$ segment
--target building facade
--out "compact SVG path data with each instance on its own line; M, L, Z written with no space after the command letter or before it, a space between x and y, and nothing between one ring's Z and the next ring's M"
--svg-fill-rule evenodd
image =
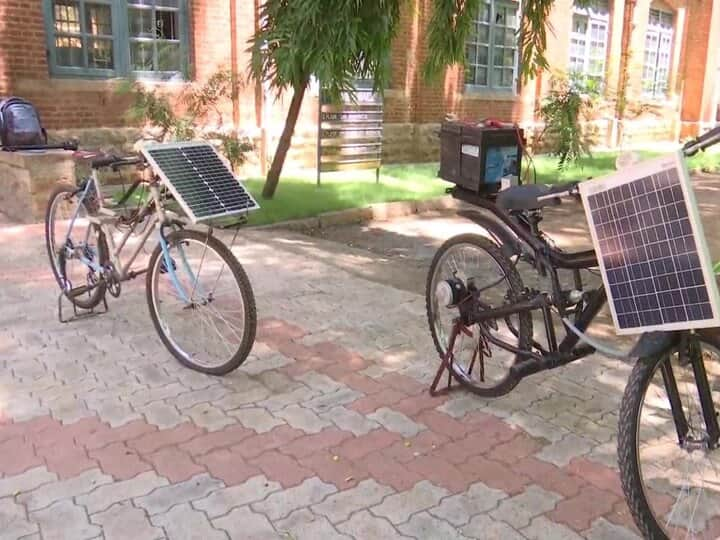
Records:
M653 140L674 140L697 132L717 122L720 94L720 3L709 0L597 0L590 9L577 9L571 0L556 0L549 22L547 54L552 70L524 84L519 78L517 33L519 2L512 0L488 0L482 6L467 45L467 68L449 67L443 77L428 84L420 74L426 53L426 32L433 0L407 0L391 60L391 82L385 92L385 156L392 161L437 159L437 125L448 112L474 121L489 117L517 122L532 131L541 129L537 111L554 78L572 73L596 81L604 96L588 124L598 145L609 146ZM58 136L76 135L88 146L117 146L132 139L138 132L128 128L125 116L129 98L117 92L124 79L133 78L174 98L192 81L203 81L222 68L232 70L244 80L249 59L247 47L258 20L258 0L0 0L0 95L18 95L35 102L47 127ZM253 82L246 83L232 102L231 121L251 134L269 156L283 126L287 97L277 99ZM317 122L317 88L308 93L296 132L292 159L305 164L313 163ZM627 106L622 119L618 118L618 96L625 93Z

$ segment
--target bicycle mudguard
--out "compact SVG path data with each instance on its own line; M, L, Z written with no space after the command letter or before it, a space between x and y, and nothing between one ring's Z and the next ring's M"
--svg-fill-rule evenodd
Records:
M490 217L489 215L476 210L468 209L457 211L458 215L472 221L481 227L486 229L502 250L505 255L509 257L521 253L521 247L520 242L510 230L510 229L497 219Z
M679 332L666 332L657 331L642 334L629 354L632 358L644 358L661 355L665 353L676 345L679 337Z

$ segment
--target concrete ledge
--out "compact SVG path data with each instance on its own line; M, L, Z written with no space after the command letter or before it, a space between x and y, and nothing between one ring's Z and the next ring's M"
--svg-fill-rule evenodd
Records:
M451 210L459 208L460 202L448 195L443 197L421 201L403 201L373 204L367 207L330 212L322 214L316 217L282 222L249 228L258 230L273 229L280 229L306 232L336 226L379 221L387 221L397 218L421 213L445 210Z

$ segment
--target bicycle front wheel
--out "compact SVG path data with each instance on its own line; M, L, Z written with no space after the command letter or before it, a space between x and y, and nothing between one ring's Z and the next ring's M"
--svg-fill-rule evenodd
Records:
M629 379L621 406L619 419L618 453L621 480L628 505L636 523L645 538L656 540L679 539L715 539L720 537L720 450L708 448L707 434L693 364L681 365L676 351L664 356L641 359L636 363ZM720 391L720 336L702 332L698 344L713 399L717 403ZM682 427L683 417L687 424L687 431Z
M166 347L185 366L204 373L222 375L231 372L244 362L253 346L256 330L256 309L254 297L248 277L239 262L228 248L215 237L197 231L181 230L167 235L167 255L159 243L150 258L146 282L146 291L150 314L156 329Z

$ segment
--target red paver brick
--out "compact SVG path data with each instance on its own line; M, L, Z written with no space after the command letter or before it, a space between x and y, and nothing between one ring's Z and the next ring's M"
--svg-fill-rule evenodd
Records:
M340 446L335 449L330 450L345 459L352 461L361 459L369 454L388 447L402 439L398 434L382 429L376 429L366 434L346 440Z
M196 437L205 432L193 424L187 422L170 429L150 432L133 439L128 442L129 447L133 448L141 455L146 455L154 453L163 447L180 444Z
M188 454L175 447L166 447L153 454L146 456L146 459L151 462L158 474L165 477L172 483L182 482L189 479L198 474L205 472L205 468L194 463Z
M43 461L41 457L37 456L31 443L25 440L21 437L16 437L0 443L0 476L10 476L18 474L37 466L42 465Z
M424 430L414 437L404 441L400 441L382 451L384 455L396 460L401 463L406 463L412 460L419 455L424 455L432 452L450 440L443 435L440 435L430 430Z
M547 516L550 520L564 524L577 531L582 531L590 527L591 523L596 519L610 512L619 500L617 496L609 492L601 490L593 486L587 486L576 496L560 501L552 512L548 513Z
M558 493L566 497L571 497L577 495L583 487L588 485L583 479L566 471L550 463L539 460L533 457L528 457L518 461L512 465L512 469L518 473L530 477L534 483L540 486L544 489Z
M294 340L304 337L308 333L303 329L280 319L270 318L259 319L257 326L257 339L264 342L269 341L278 341L283 340L287 341Z
M119 427L113 428L101 428L84 436L78 438L88 450L92 450L101 448L115 442L123 442L132 440L140 437L153 435L157 430L156 426L149 425L145 420L136 420Z
M426 411L430 411L441 405L447 401L448 397L444 395L442 396L433 397L426 393L423 393L405 398L393 405L393 409L398 411L413 419L417 420L418 415ZM436 411L432 411L447 417L453 418Z
M332 453L325 451L320 451L308 456L301 458L299 461L301 465L313 471L322 481L334 484L340 490L342 490L354 487L361 481L369 476L369 472L365 469L347 460L340 458L336 459Z
M390 388L386 388L378 392L364 397L357 400L349 405L350 408L362 414L368 414L373 412L379 408L391 406L394 404L407 397L407 394Z
M444 488L453 493L459 493L467 490L474 480L470 480L466 474L461 471L454 465L438 457L426 455L427 456L420 456L405 464L408 469L416 472L424 478L435 484Z
M494 446L487 455L488 458L497 460L511 465L524 458L532 455L539 451L543 445L535 439L524 434L519 434L510 441Z
M641 536L638 530L628 507L624 499L615 503L615 504L610 512L605 515L605 518L609 521L615 524L629 529L639 536ZM714 536L708 536L709 539L711 537L718 538Z
M283 453L294 457L297 459L308 456L316 452L340 445L344 441L352 437L352 433L346 432L333 427L327 427L318 433L302 436L294 440L288 444L278 448Z
M575 458L565 467L568 471L582 478L589 483L600 489L614 493L619 497L624 497L618 473L618 472L603 465L583 458Z
M130 449L123 443L117 442L96 450L89 451L88 453L91 458L98 461L101 469L105 473L110 475L117 480L126 480L132 478L141 473L150 470L151 466L146 462L141 460L137 453Z
M426 391L426 385L425 385L410 377L399 373L392 372L384 375L379 379L380 383L387 386L409 395L416 395Z
M498 444L498 441L481 433L471 433L461 439L444 444L440 446L431 453L456 465L466 462L469 458L485 454L494 446Z
M354 390L361 392L368 395L377 393L383 390L385 388L381 384L374 379L358 373L349 373L339 378L339 382L343 383Z
M523 492L532 481L527 476L517 473L513 467L509 467L497 461L489 460L482 456L475 456L468 459L467 462L457 466L460 471L466 475L467 481L471 484L480 480L488 486L502 491L511 495L515 495Z
M260 469L249 465L236 453L226 449L221 449L203 455L196 458L198 464L205 466L212 476L223 481L228 486L240 484L252 477L260 474Z
M348 372L354 372L362 370L368 366L368 362L362 357L335 343L329 342L321 342L313 346L316 355L328 359L333 365L340 365L347 369Z
M57 474L60 479L67 479L78 475L82 472L97 467L97 462L89 457L85 448L75 445L60 447L54 447L43 456L48 470ZM39 450L39 452L49 448Z
M367 471L369 475L379 483L389 486L398 491L404 491L410 489L418 482L424 479L421 475L414 471L410 470L402 464L386 456L379 452L372 452L354 463L357 467Z
M294 359L297 361L308 361L318 356L314 349L292 341L278 341L273 344L275 349L286 357ZM323 358L322 365L330 361L329 358L326 362Z
M496 444L509 441L519 434L524 432L507 424L499 418L474 411L468 414L462 421L466 424L468 433L477 433L481 434L487 438L493 440Z
M12 439L19 437L24 437L31 441L39 436L40 433L50 430L49 434L62 428L61 423L46 415L45 416L37 417L30 420L15 423L9 422L3 422L0 426L0 443Z
M250 460L249 464L260 469L265 474L268 479L279 482L285 489L296 486L314 475L312 470L303 466L295 459L280 453L274 450L264 452L259 456Z
M286 447L290 442L304 435L303 431L292 428L287 425L282 425L274 428L266 433L260 434L246 439L239 444L232 446L230 450L243 458L252 458L257 456L266 451L282 447Z
M239 425L231 425L219 431L203 434L179 445L179 448L192 456L201 455L217 449L229 447L242 441L251 436L256 435L254 431Z
M419 422L424 424L430 429L437 433L440 433L452 439L460 439L466 436L468 432L467 427L462 421L457 420L450 416L441 412L434 410L427 410L418 415L416 419Z

